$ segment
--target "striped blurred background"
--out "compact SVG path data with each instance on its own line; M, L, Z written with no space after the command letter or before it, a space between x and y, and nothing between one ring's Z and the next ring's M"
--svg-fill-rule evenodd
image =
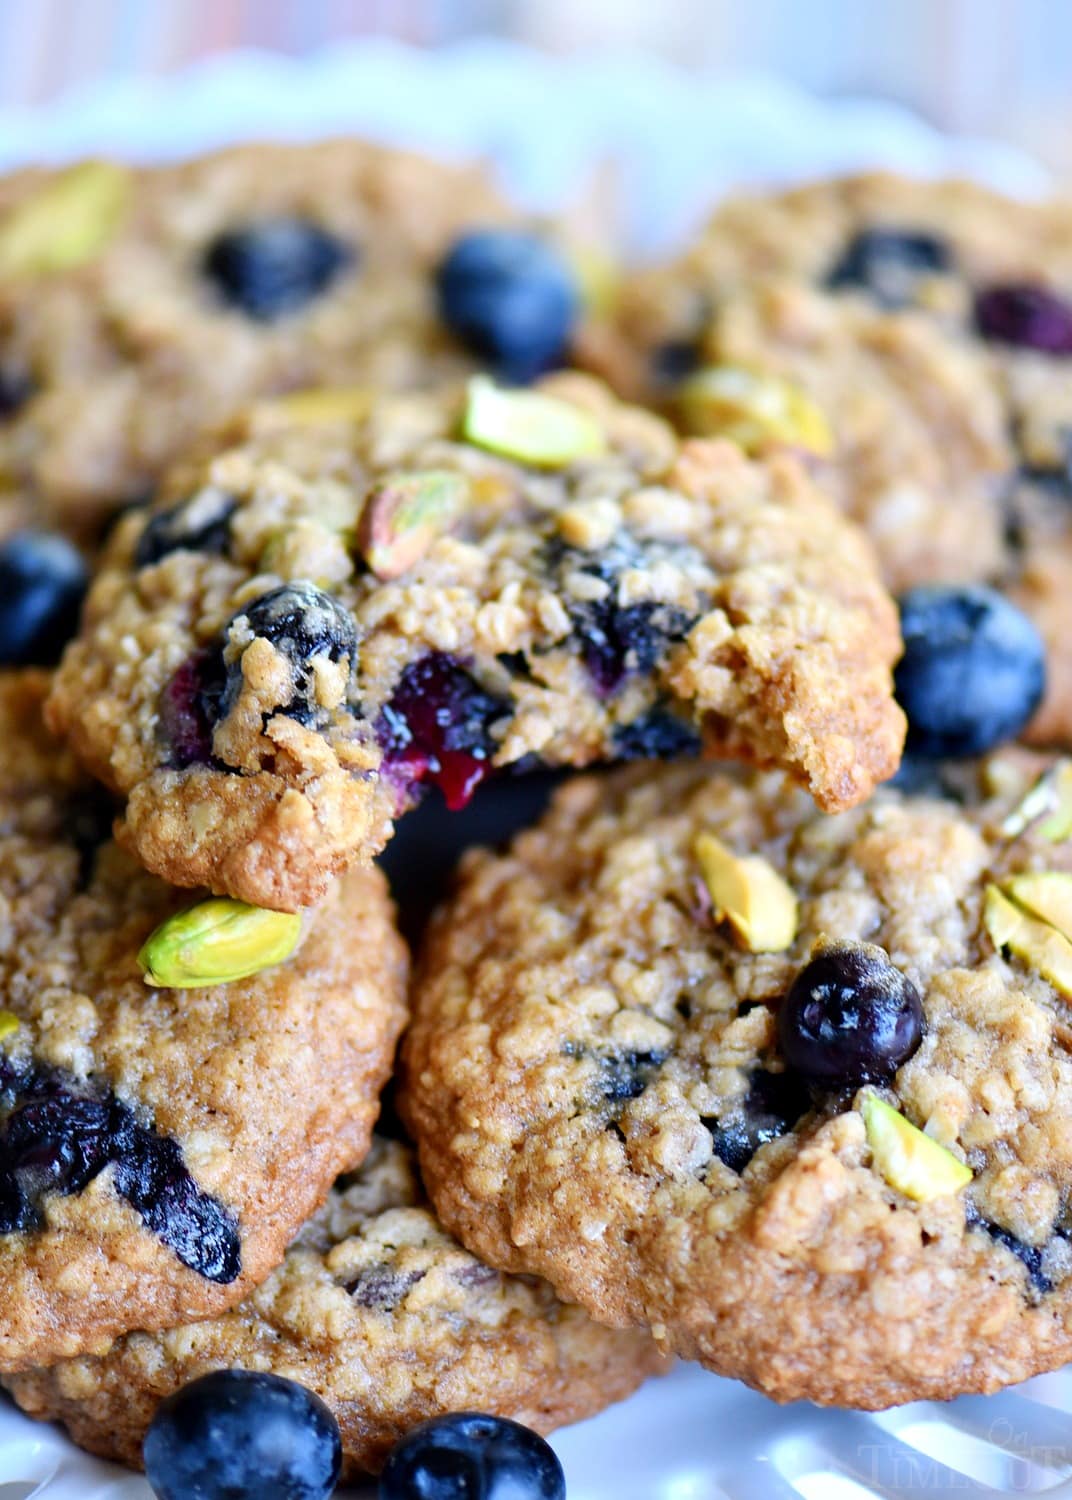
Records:
M1072 2L1057 0L242 0L0 0L0 106L34 106L95 80L117 75L166 73L236 47L259 47L300 56L346 36L389 35L422 46L439 46L479 33L507 36L554 52L623 47L722 72L770 71L821 93L872 93L906 102L943 128L1000 135L1042 152L1053 165L1072 168Z

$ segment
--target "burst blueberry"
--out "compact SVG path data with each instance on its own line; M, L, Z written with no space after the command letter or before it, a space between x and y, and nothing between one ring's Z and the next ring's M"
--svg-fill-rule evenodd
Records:
M220 234L209 246L204 257L204 271L228 304L258 321L271 321L299 311L328 289L354 259L354 251L322 227L302 219L288 218L258 222Z
M258 1500L325 1500L333 1493L341 1470L342 1448L338 1424L328 1407L313 1392L291 1380L265 1373L230 1368L205 1375L179 1390L160 1405L146 1434L143 1452L146 1476L159 1500L232 1500L255 1495Z
M454 335L506 380L525 382L564 361L579 308L579 297L572 273L557 252L545 240L521 230L475 230L456 241L438 268L436 280L440 314Z
M731 1170L741 1173L761 1146L786 1134L811 1107L810 1091L800 1077L791 1072L773 1073L765 1068L753 1071L743 1102L723 1119L705 1118L703 1122L711 1133L714 1153Z
M508 711L508 706L484 692L463 666L445 653L430 653L407 666L389 703L384 707L377 724L377 734L384 751L385 770L398 784L403 797L424 781L439 787L449 808L456 811L466 805L479 785L491 772L495 744L490 727Z
M855 1087L865 1082L886 1083L920 1046L924 1023L922 1003L916 987L890 960L881 948L861 943L837 943L826 947L800 971L778 1010L777 1025L781 1052L787 1066L808 1082L822 1088Z
M14 535L0 547L0 666L54 665L76 628L88 580L86 564L78 551L62 537L42 532L26 531Z
M244 622L244 628L260 639L268 640L292 666L295 686L292 698L283 707L288 714L306 724L316 719L314 663L318 657L337 664L346 661L353 667L358 647L355 620L336 598L307 581L298 580L264 594L243 607L234 618ZM219 713L226 717L237 697L243 682L240 656L230 664Z
M210 555L221 555L226 552L230 539L230 521L237 504L234 498L219 491L211 490L194 496L166 510L150 516L138 540L134 557L135 567L141 568L154 564L175 551L182 549Z
M906 593L900 601L904 654L895 674L896 695L909 720L907 748L913 755L931 758L975 756L1017 737L1040 703L1045 685L1045 646L1034 624L1003 596L988 588L922 586Z
M990 287L979 292L975 301L975 319L978 330L987 340L1055 355L1072 355L1072 303L1050 289L1030 283L1012 283Z
M869 228L857 233L828 274L826 283L831 289L858 288L868 291L886 307L898 307L912 302L921 279L950 272L953 267L952 252L945 241L926 231L889 228Z
M565 1500L565 1481L561 1465L550 1447L538 1434L512 1420L474 1413L459 1413L432 1419L411 1430L393 1450L382 1473L379 1490L380 1500L482 1500Z

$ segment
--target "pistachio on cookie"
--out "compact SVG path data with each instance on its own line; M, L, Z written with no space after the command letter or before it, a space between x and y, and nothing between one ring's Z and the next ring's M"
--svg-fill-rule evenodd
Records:
M227 983L247 977L282 962L292 954L301 933L302 916L263 909L229 898L208 898L167 919L149 935L137 956L147 984L155 987L188 988Z

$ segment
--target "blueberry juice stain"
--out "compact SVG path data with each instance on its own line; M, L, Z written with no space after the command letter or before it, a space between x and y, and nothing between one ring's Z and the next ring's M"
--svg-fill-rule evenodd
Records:
M139 1215L144 1223L186 1266L208 1280L224 1285L233 1282L241 1272L240 1238L235 1217L194 1182L176 1142L139 1123L130 1107L108 1090L79 1082L72 1075L49 1065L3 1057L0 1066L0 1234L33 1232L43 1226L43 1203L50 1194L77 1195L110 1166L116 1191Z
M458 811L467 805L479 785L491 774L494 748L490 726L508 711L507 706L483 691L461 664L445 653L430 653L407 666L396 689L377 720L376 733L384 753L384 771L406 799L423 783L438 786L450 811Z

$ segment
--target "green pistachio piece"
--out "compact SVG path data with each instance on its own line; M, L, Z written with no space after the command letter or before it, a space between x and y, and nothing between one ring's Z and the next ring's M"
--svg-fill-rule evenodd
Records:
M0 275L15 276L32 275L70 269L94 259L116 232L126 212L131 192L131 175L126 169L108 162L86 162L56 176L12 210L0 224Z
M1004 889L992 884L986 887L984 909L984 925L996 948L1011 952L1053 985L1065 998L1072 999L1072 942L1048 920L1025 909L1019 902L1014 882L1040 878L1024 876L1013 878ZM1047 894L1045 890L1037 896L1052 910L1056 910L1052 891ZM1029 894L1037 888L1032 885L1027 887Z
M536 391L505 389L485 377L475 377L469 382L463 424L463 436L471 442L490 451L532 466L551 469L565 467L577 460L600 456L606 449L605 436L598 423L589 413L567 401Z
M1002 833L1008 837L1016 837L1032 825L1037 825L1038 835L1052 843L1061 843L1072 837L1072 760L1061 760L1044 773L1035 783L1002 825Z
M915 1201L922 1202L957 1193L973 1179L972 1170L951 1152L908 1121L905 1117L876 1095L869 1092L863 1097L862 1110L867 1137L874 1165L890 1186Z
M301 915L265 910L230 898L208 898L166 920L152 932L137 956L147 984L156 987L186 988L217 985L241 979L284 961L295 948L301 931Z
M20 1026L19 1018L12 1012L8 1010L0 1010L0 1039L4 1039L17 1031Z
M761 856L738 856L710 833L701 833L695 840L694 849L718 920L726 919L750 952L779 952L789 947L795 938L798 924L798 908L796 894L776 870Z
M464 476L451 471L429 470L388 476L370 492L362 512L357 535L358 549L371 571L382 580L396 579L418 561L438 534L446 530L462 510L470 488Z
M684 382L678 395L687 430L700 435L726 437L751 454L760 454L778 446L796 447L821 457L830 456L834 446L833 435L824 413L802 389L777 375L762 374L740 367L719 365L702 368Z

